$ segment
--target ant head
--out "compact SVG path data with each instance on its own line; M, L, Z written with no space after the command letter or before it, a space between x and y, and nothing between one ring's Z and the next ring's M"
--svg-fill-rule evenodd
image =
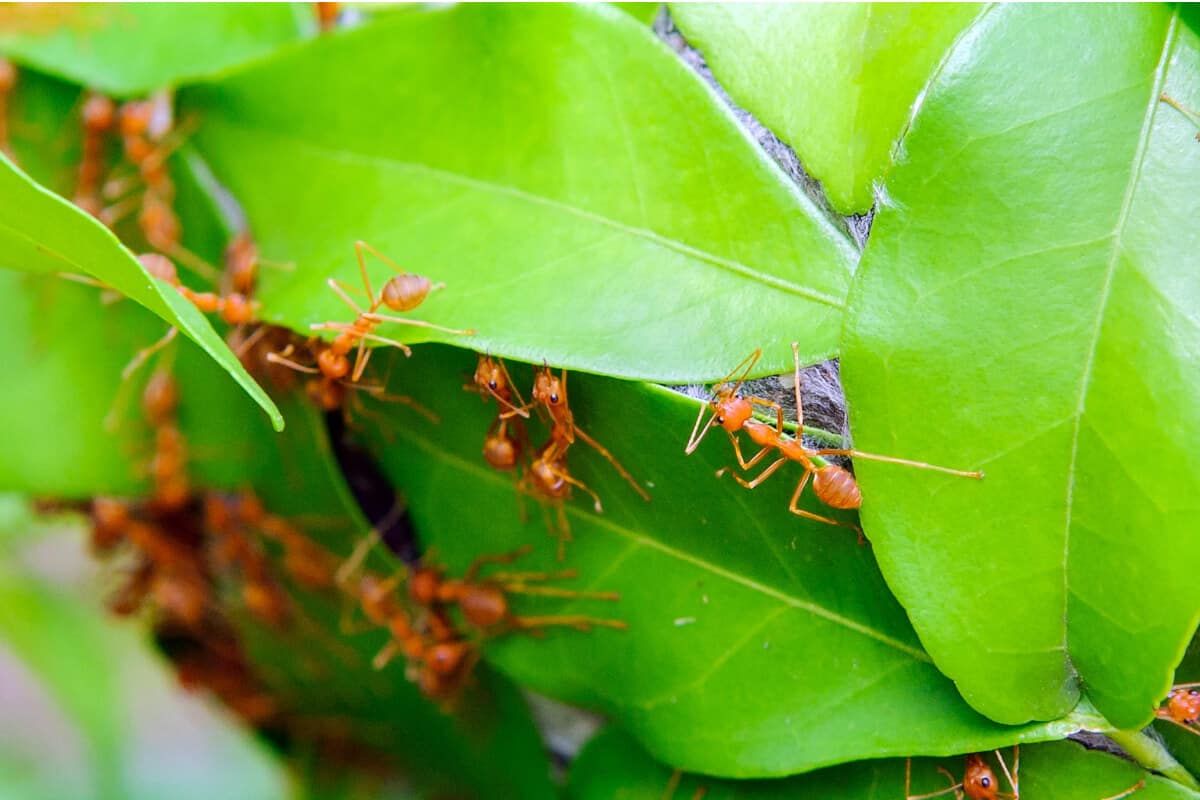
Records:
M717 399L712 404L716 423L726 430L732 432L740 430L743 425L753 414L753 407L748 399L735 395Z
M438 643L427 651L426 662L430 669L439 676L451 676L458 672L466 661L470 651L470 646L467 642L459 641Z
M968 756L963 782L963 789L968 798L972 800L996 800L999 794L999 785L992 769L980 755L974 754Z
M510 470L516 465L519 455L519 447L513 439L505 434L496 433L486 437L483 449L483 454L488 463L494 468L500 470Z
M222 309L222 317L225 322L232 325L247 324L255 320L259 305L256 301L249 300L245 295L238 293L231 293L225 297L225 302Z
M417 604L429 606L437 601L438 590L442 577L438 569L430 567L421 567L413 571L409 579L409 595Z
M330 379L335 380L345 377L350 371L351 365L347 356L327 347L320 352L317 359L319 369L324 376Z
M121 135L127 137L142 136L147 132L153 115L153 106L148 101L128 101L120 107L119 116L120 131Z
M409 273L392 276L384 286L382 292L383 302L391 309L397 311L407 311L417 307L423 302L432 289L432 283L426 277Z
M509 611L507 599L502 589L492 584L482 583L467 586L460 600L460 608L465 619L471 624L480 628L485 628L498 624L507 618Z
M166 257L157 253L145 253L138 256L138 260L141 265L151 276L175 285L179 282L177 271L174 264Z
M559 377L555 376L547 366L537 371L532 394L536 401L551 408L558 407L566 402L566 392L565 387Z
M474 381L480 389L485 390L497 391L507 383L499 363L488 355L480 354L474 376Z
M101 133L111 128L116 118L116 108L114 102L108 97L99 93L91 93L84 105L82 111L82 120L87 130L94 133Z

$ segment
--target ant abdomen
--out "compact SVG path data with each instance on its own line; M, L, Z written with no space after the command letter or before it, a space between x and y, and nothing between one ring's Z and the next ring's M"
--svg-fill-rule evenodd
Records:
M818 498L831 507L839 509L859 509L862 504L862 498L861 491L853 476L845 469L836 465L830 464L815 471L813 482L814 491Z
M462 596L459 602L463 615L471 624L481 628L485 628L498 624L508 617L508 603L503 591L499 587L484 584L469 587Z
M414 309L422 303L431 291L432 285L429 279L423 276L409 273L405 273L391 277L384 286L382 292L383 303L391 309L397 311L406 311Z

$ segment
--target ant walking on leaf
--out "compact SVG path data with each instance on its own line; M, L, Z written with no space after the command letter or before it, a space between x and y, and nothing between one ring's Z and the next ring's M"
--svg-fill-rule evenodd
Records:
M733 472L733 478L745 488L754 489L790 460L801 463L804 472L792 496L789 509L793 514L827 524L852 528L862 537L862 531L857 526L804 510L798 504L803 491L811 481L814 493L824 504L837 509L858 509L862 502L861 491L852 474L844 468L825 460L825 456L847 456L910 466L968 478L983 479L983 472L957 470L911 460L873 454L847 448L827 448L813 449L805 446L800 438L785 436L782 407L773 401L739 394L739 390L761 355L761 350L756 350L713 388L713 396L700 410L685 450L688 455L695 451L714 424L725 430L733 446L739 467L749 471L773 452L779 456L750 481ZM795 367L794 384L798 430L803 431L803 409L801 393L798 343L792 344ZM743 457L737 435L737 431L743 431L762 449L748 460ZM777 418L774 426L752 418L755 405L771 409ZM705 411L711 409L712 413L707 423L701 426ZM715 473L720 477L733 468L725 467Z
M911 759L906 759L905 778L905 800L925 800L951 794L959 800L1020 800L1019 779L1019 745L1013 745L1013 767L1011 773L999 749L994 751L1000 767L1008 782L1011 791L1002 791L995 773L982 754L976 753L967 755L962 781L956 781L953 775L939 765L938 769L952 784L944 789L914 796L911 791ZM1132 786L1118 793L1097 800L1121 800L1144 788L1146 781L1140 780Z
M359 306L336 279L330 278L327 285L358 315L352 323L334 322L315 323L310 326L313 330L331 330L339 332L326 351L321 352L319 363L322 373L336 380L350 374L352 381L357 381L361 376L370 357L369 341L395 346L408 356L412 350L402 342L377 335L374 330L382 323L396 323L428 328L458 335L474 335L474 329L451 329L420 320L379 314L378 309L383 306L398 312L410 311L421 305L431 292L444 288L444 284L434 284L426 277L406 272L371 245L360 240L355 242L355 251L368 301L366 309ZM366 267L364 251L370 252L398 273L387 280L378 296L374 293ZM357 347L357 354L351 371L348 353Z

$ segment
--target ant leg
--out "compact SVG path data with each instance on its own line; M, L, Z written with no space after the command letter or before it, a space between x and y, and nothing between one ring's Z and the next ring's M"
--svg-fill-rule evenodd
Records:
M945 795L953 792L958 799L962 797L960 790L962 784L955 779L953 775L944 768L939 765L936 769L950 780L951 785L945 789L921 795L911 795L911 758L906 758L906 765L905 790L905 800L925 800L936 797Z
M839 455L910 466L939 472L952 475L977 479L983 479L984 473L980 471L967 471L948 468L922 462L868 453L852 449L819 449L807 453L811 456Z
M661 796L660 800L672 800L681 780L683 774L681 770L675 768Z
M369 361L371 355L370 351L366 346L366 338L360 338L358 344L354 366L350 377L351 382L357 382L361 377Z
M372 528L365 537L361 539L345 562L335 571L335 582L340 586L348 586L351 577L359 568L371 549L381 540L381 534L377 528Z
M846 527L856 531L860 545L865 541L861 528L857 526L813 513L799 508L798 502L814 471L808 468L799 482L789 504L789 511L801 517L840 527Z
M331 278L327 280L327 285L348 305L360 316L366 313L350 296L348 292L336 279ZM371 306L374 302L374 297L370 293L369 283L368 290Z
M748 481L736 473L731 473L732 476L739 484L748 489L754 489L778 470L781 466L790 460L786 457L782 457L773 462L760 473L756 478ZM731 467L726 467L716 471L717 478L722 477L726 472L731 470Z
M60 272L56 275L63 279L106 290L113 290L110 285L92 277L73 273Z
M517 402L515 406L510 403L515 413L527 419L529 419L528 406L517 388L516 384L512 379L503 360L498 358L497 361L508 385L513 393Z
M776 413L776 431L779 435L783 433L784 416L782 407L778 403L761 398L753 397L747 397L746 399L753 404L759 405L773 409Z
M365 315L369 320L379 323L388 323L405 324L414 326L427 328L460 335L475 335L476 329L454 329L438 325L421 320L383 315L372 312Z
M612 601L617 601L621 598L618 592L603 592L579 591L546 586L533 586L523 583L499 583L506 593L577 599L590 599ZM539 579L536 575L530 579Z
M594 510L598 513L603 513L602 505L599 496L585 484L565 472L555 469L551 466L551 470L555 476L560 478L571 485L588 493L592 498L594 502Z
M372 661L372 665L375 670L382 670L396 655L400 654L401 650L399 643L394 640L390 640L387 645L376 654Z
M413 355L413 349L402 342L397 342L396 339L390 339L383 336L377 336L376 333L355 333L361 339L369 339L373 342L378 342L381 344L390 344L391 347L400 348L406 356ZM308 327L315 331L348 331L353 330L354 325L347 323L314 323Z
M320 370L316 368L304 366L294 361L287 357L294 351L294 346L289 344L282 353L278 353L270 352L266 354L266 359L271 363L281 365L306 374L319 374Z
M744 471L751 469L765 457L767 453L773 452L773 447L765 446L754 456L748 461L744 459L741 452L739 441L734 433L727 431L729 437L733 446L736 458L741 469Z
M749 373L753 368L761 356L761 349L756 349L741 362L720 382L714 386L714 388L728 385L729 381L735 374L739 377L728 394L735 394L744 382Z
M1013 754L1014 762L1011 775L1007 766L1001 752L997 749L995 752L998 761L1013 791L1014 798L1019 798L1019 744L1013 744Z
M135 194L115 204L102 209L99 217L100 221L109 228L115 227L119 222L138 209L141 204L141 197Z
M646 502L651 499L648 494L606 448L601 445L593 438L576 425L575 428L575 433L584 441L591 446L611 463L618 472L634 489Z
M798 352L798 342L793 342L792 345L794 365L794 389L796 406L797 422L798 427L797 432L798 436L802 435L804 418L802 396L800 385L800 378L801 370Z
M520 559L532 551L532 546L527 544L508 552L496 554L488 554L482 555L473 560L465 572L463 578L464 583L473 583L481 568L489 564L508 564Z
M1133 794L1145 787L1145 781L1143 778L1126 790L1117 794L1107 797L1099 799L1101 800L1120 800Z
M121 372L122 380L127 380L153 355L167 346L178 334L178 328L171 327L163 337L151 345L139 351Z
M365 392L373 398L381 401L398 403L406 406L430 420L434 424L440 424L440 417L434 412L421 404L411 397L406 395L397 395L388 393L381 387L365 386L358 384L347 384L348 388L358 389Z
M595 626L624 630L628 628L628 624L624 621L595 618L578 615L556 616L512 617L510 623L513 627L523 630L530 630L548 627L563 626L586 632Z
M220 278L220 270L210 264L200 256L176 241L168 247L160 248L174 259L183 264L209 282L216 283Z

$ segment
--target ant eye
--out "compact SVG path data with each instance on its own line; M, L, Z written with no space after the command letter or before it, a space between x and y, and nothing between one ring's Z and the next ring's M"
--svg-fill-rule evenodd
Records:
M556 393L552 393L550 397L550 402L553 404L557 404L559 401L559 397Z
M726 419L722 416L718 416L716 420L717 424L722 425L724 424L725 420Z
M985 776L981 780L981 786L986 789L990 787L991 783L990 778Z
M491 380L488 384L489 388L493 389L493 390L497 389L497 381L495 380Z

